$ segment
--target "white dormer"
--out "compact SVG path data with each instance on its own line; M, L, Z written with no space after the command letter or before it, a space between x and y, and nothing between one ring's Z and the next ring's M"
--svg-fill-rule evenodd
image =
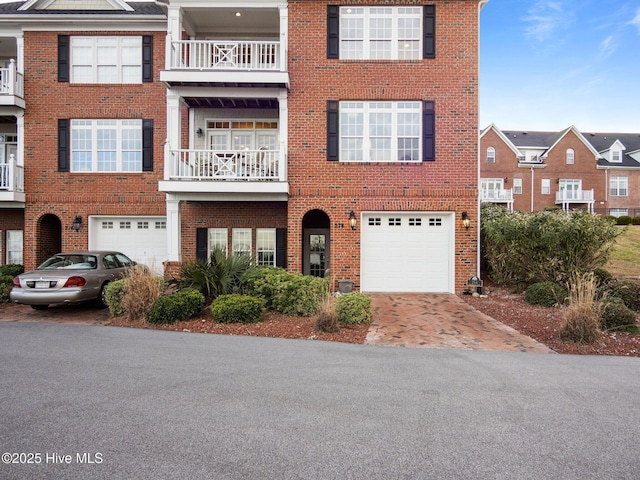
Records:
M609 162L612 163L622 163L624 152L627 148L617 139L609 148L600 152L601 156Z

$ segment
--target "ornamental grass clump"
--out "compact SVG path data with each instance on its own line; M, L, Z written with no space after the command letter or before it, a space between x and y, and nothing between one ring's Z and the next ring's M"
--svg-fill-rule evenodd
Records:
M334 333L339 331L340 327L336 311L335 299L328 295L321 303L315 319L315 326L319 331L327 333Z
M147 267L141 265L137 265L127 269L125 280L126 281L121 299L121 307L124 312L124 316L130 320L142 319L151 308L155 301L162 295L164 288L164 282L163 278L152 273Z
M596 282L594 275L592 273L581 275L574 275L570 285L569 305L564 308L563 313L564 320L560 327L558 334L560 339L564 341L584 344L596 342L600 337L600 331L599 326L602 307L602 303L596 301L598 292Z

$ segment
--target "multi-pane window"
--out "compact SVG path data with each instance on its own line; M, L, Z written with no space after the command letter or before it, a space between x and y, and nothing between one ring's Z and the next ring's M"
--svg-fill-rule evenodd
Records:
M629 213L628 209L620 208L613 208L609 210L609 215L616 217L625 216L627 216Z
M249 228L234 228L232 231L232 236L233 254L238 255L242 254L251 256L251 236L252 230Z
M495 163L496 161L496 157L495 148L493 147L489 147L487 148L486 159L487 163Z
M369 161L376 162L419 161L421 157L421 102L340 102L340 157L342 161Z
M616 163L620 163L622 162L622 158L621 151L619 150L614 150L612 151L611 152L611 162Z
M265 265L276 266L276 229L256 229L256 263L259 265Z
M7 230L6 232L7 264L23 264L23 230Z
M346 6L340 8L340 59L378 59L409 60L421 58L422 46L422 7L362 7Z
M566 150L566 164L574 164L575 162L575 153L573 149L570 148Z
M71 171L76 172L142 172L142 120L110 120L80 119L71 121Z
M513 181L513 194L522 194L522 178L514 178Z
M628 196L628 176L610 176L610 196Z
M542 179L541 182L541 194L546 195L551 194L550 179Z
M142 36L126 36L122 37L114 36L103 37L81 36L73 36L71 40L71 83L97 83L106 84L129 83L142 83Z
M228 249L228 232L226 228L210 228L208 234L209 232L208 251L209 256L214 250L219 249L227 253Z

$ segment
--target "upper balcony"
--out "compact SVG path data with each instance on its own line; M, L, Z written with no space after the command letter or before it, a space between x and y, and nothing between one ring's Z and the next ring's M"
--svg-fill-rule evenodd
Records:
M513 189L481 189L481 202L486 202L502 204L506 204L508 208L512 211L514 202L513 193Z
M168 9L168 33L166 43L166 54L165 69L160 72L160 78L169 88L183 86L214 87L226 86L241 87L254 86L284 88L289 87L289 76L287 72L287 7L242 8L223 8L204 2L200 4L190 3L180 7L178 1L176 5Z
M0 68L0 106L14 106L24 109L25 107L24 94L24 81L23 74L17 71L16 62L12 59L8 62L8 66Z
M17 164L16 156L11 154L6 163L0 163L0 203L10 202L15 203L19 206L24 207L25 198L24 187L24 170L23 166Z

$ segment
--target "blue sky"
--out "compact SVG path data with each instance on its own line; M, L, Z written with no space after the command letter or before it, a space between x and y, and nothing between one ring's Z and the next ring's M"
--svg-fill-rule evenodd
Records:
M480 127L484 128L493 122L501 129L545 130L554 131L574 125L582 132L640 132L640 0L490 0L480 13Z

